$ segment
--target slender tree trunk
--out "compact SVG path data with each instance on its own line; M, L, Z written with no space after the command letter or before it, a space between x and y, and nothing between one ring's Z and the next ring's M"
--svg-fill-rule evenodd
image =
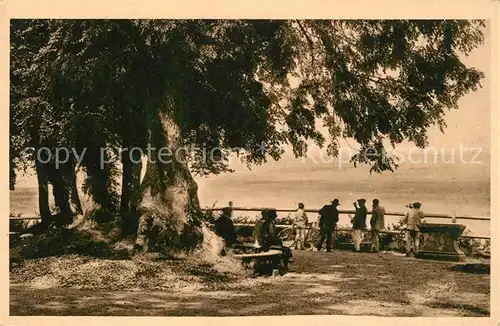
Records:
M40 152L41 157L35 155L35 170L37 175L38 191L39 198L38 201L42 227L48 227L52 223L53 217L50 211L49 198L48 183L51 182L50 178L51 162L43 163L41 162L47 162L49 157L45 151ZM32 129L29 130L30 140L31 145L36 149L36 153L43 146L40 142L40 137L39 130L41 123L39 116L34 116L32 122Z
M130 224L132 224L130 220L130 203L131 173L131 163L126 153L122 152L122 179L121 188L120 209L121 225L121 229L122 235L127 235L130 231Z
M69 176L69 180L68 180L70 188L71 197L71 201L75 208L77 214L83 214L82 204L81 203L77 185L77 178L76 173L75 166L76 165L72 164L69 167L70 171Z
M134 234L137 232L138 222L138 210L137 212L140 196L140 174L142 165L141 161L140 153L136 151L131 153L128 151L122 151L122 184L120 205L121 227L121 232L123 236Z
M15 190L16 176L15 168L14 168L11 163L9 179L9 190Z
M135 217L134 221L137 222L139 217L138 214L138 208L140 203L141 197L141 179L142 161L135 160L139 163L134 163L132 167L132 187L130 209L131 214ZM137 230L137 228L134 228L134 234Z
M199 210L199 203L197 195L197 185L192 176L187 165L186 156L183 152L178 125L166 115L160 114L158 128L153 132L152 140L153 148L159 149L167 146L174 157L162 157L163 163L159 161L157 156L148 161L146 173L142 185L143 195L140 206L141 215L139 221L139 226L136 244L146 251L151 250L163 251L172 248L182 246L181 241L182 232L186 229L186 225L192 225Z
M9 189L11 190L15 190L16 176L16 166L14 160L14 150L12 144L12 137L10 137L9 156L10 160L9 161Z
M59 216L57 222L63 224L67 224L71 223L73 215L71 209L69 199L69 192L66 184L64 178L62 171L53 167L51 162L46 165L48 172L48 178L53 187L53 193L56 206L58 207L60 211Z
M35 167L37 176L38 188L38 203L41 220L42 225L47 226L51 223L52 218L49 205L49 200L48 181L45 169L42 163L41 163L36 160L35 163Z
M70 202L70 206L72 213L77 214L83 214L83 210L81 204L77 184L76 167L76 163L72 160L60 166L59 171L67 188Z

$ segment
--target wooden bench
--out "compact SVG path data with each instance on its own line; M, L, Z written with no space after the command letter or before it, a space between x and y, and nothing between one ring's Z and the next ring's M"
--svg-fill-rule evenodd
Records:
M275 264L281 262L282 251L273 249L263 252L248 253L238 254L234 254L233 257L237 259L241 259L244 266L248 266L253 260L255 263L254 268L254 272L259 275L273 275L275 267L274 269Z
M283 252L279 248L275 248L271 247L268 251L262 251L252 243L244 243L242 244L236 244L232 246L233 252L234 252L233 257L242 261L243 265L248 267L251 262L255 262L254 266L256 274L272 274L274 267L276 263L281 264L282 256Z
M240 259L245 262L249 262L253 260L272 260L281 257L282 253L280 250L276 250L272 249L270 251L264 252L253 253L235 254L232 256L235 258Z

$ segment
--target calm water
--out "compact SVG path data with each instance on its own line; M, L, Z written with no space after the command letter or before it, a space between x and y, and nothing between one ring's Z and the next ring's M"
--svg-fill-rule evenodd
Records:
M424 212L450 214L455 210L458 216L473 216L490 217L490 165L487 159L481 165L469 164L420 164L402 165L395 173L369 174L367 167L363 166L356 168L344 164L341 168L334 164L317 164L291 159L285 159L278 162L271 162L259 167L255 167L250 171L240 166L235 173L218 175L207 178L196 178L199 185L199 196L202 207L223 206L232 200L235 206L258 207L295 208L298 202L304 202L307 208L316 209L334 198L339 198L344 209L351 209L353 200L363 197L370 203L373 198L378 198L387 211L404 211L407 203L417 201L422 203ZM36 183L21 182L19 189L10 192L11 211L32 216L37 210L37 196ZM490 235L490 223L486 221L476 221L458 220L476 235ZM340 224L349 224L348 216L341 216ZM433 219L428 221L451 223L450 219ZM387 217L387 223L396 223L398 218ZM242 212L241 215L253 216L258 213ZM310 219L316 219L315 214L311 214Z
M373 198L378 198L387 211L405 212L405 204L417 201L422 203L424 212L450 214L455 210L458 216L490 217L490 173L488 161L481 165L463 164L436 164L402 165L395 173L369 174L367 166L359 167L345 166L340 169L334 164L323 164L303 163L298 160L288 160L287 162L271 163L248 171L243 169L235 173L216 176L208 179L202 178L198 179L199 187L199 195L202 206L211 206L216 202L216 206L226 205L231 200L235 206L258 207L295 208L298 202L302 202L310 209L318 208L334 198L339 198L344 209L351 209L353 201L359 198L366 198L370 203ZM490 235L490 221L477 221L459 220L459 223L465 224L475 235ZM451 219L432 219L428 221L450 223ZM342 216L340 224L349 224L348 217ZM395 223L398 218L387 217L388 223ZM256 215L252 212L242 212L242 215Z

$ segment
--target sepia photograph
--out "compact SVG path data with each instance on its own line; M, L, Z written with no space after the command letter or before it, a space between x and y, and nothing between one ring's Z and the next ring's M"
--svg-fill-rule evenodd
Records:
M223 317L320 315L382 317L492 317L491 253L492 151L492 42L495 30L491 19L263 19L11 18L9 22L9 250L9 316L90 316Z

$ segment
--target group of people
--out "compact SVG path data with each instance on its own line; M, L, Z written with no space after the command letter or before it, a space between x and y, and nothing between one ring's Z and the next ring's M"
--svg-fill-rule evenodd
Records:
M340 204L338 199L334 199L330 204L322 207L319 212L318 223L320 230L320 238L316 247L318 251L320 251L326 239L327 252L331 251L332 236L337 224L339 220L339 212L337 208ZM294 215L294 226L296 230L296 237L293 244L296 249L300 250L304 249L307 228L309 221L308 217L304 209L305 207L303 203L299 203L298 208Z
M273 248L282 250L284 260L288 261L292 258L291 250L283 245L276 229L275 221L277 217L277 210L265 209L261 211L261 217L254 226L253 235L255 246L261 250L266 251ZM320 230L320 238L315 248L320 252L326 240L326 251L330 252L332 248L332 238L338 222L340 201L335 199L320 209L317 222ZM403 219L406 226L406 254L417 253L419 245L419 226L424 216L419 202L408 205L409 210ZM368 215L365 199L362 198L353 203L355 210L354 216L350 216L352 224L354 251L359 253L364 231L368 228L366 222ZM385 210L378 199L373 199L372 204L370 223L370 231L372 235L371 252L378 252L380 248L380 231L385 228ZM224 239L226 246L230 247L239 243L233 222L231 218L232 209L227 207L222 209L222 215L214 222L215 232ZM299 204L294 216L294 226L296 230L296 236L293 246L299 250L303 250L309 221L303 202Z
M322 207L319 211L318 224L320 231L320 239L315 247L320 252L326 239L326 251L330 253L332 246L332 237L339 220L339 212L338 207L340 203L338 199L334 199L331 203ZM353 230L353 235L354 251L359 252L364 230L366 229L366 221L368 213L365 199L359 199L354 203L355 211L355 216L350 216ZM374 199L373 202L372 216L370 220L371 231L373 235L372 251L379 252L379 238L380 230L383 229L385 224L384 219L385 211L384 207L380 206L378 199ZM295 248L300 250L304 248L305 235L308 218L304 210L304 204L300 202L294 217L294 225L297 230L297 235L294 244Z
M331 251L332 237L339 220L339 212L338 207L340 203L338 199L334 199L330 204L322 207L319 211L318 224L320 231L320 238L316 247L319 252L322 248L326 239L326 252ZM405 225L406 235L406 255L415 254L419 249L419 227L424 217L421 207L421 203L416 202L406 206L410 209L405 215L403 221ZM353 251L358 252L361 250L361 244L363 237L363 233L367 228L367 224L368 210L366 206L366 200L362 198L353 203L355 210L354 216L349 215L352 226L352 236L354 247ZM380 234L381 230L385 229L385 208L380 205L379 199L373 199L370 222L370 230L372 237L371 252L379 252L380 248ZM297 229L295 242L294 243L295 249L303 250L308 221L309 221L304 209L304 203L300 203L294 217L294 225Z
M275 221L277 217L276 210L265 209L261 211L261 218L256 223L253 230L254 243L257 251L268 251L271 249L276 249L282 252L280 263L285 271L288 270L288 263L293 261L291 249L283 245L282 240L278 237L278 233L276 230ZM226 247L231 247L241 243L237 238L237 236L234 225L231 218L231 209L228 207L222 209L222 214L214 223L215 233L224 239ZM221 253L225 254L225 248Z

